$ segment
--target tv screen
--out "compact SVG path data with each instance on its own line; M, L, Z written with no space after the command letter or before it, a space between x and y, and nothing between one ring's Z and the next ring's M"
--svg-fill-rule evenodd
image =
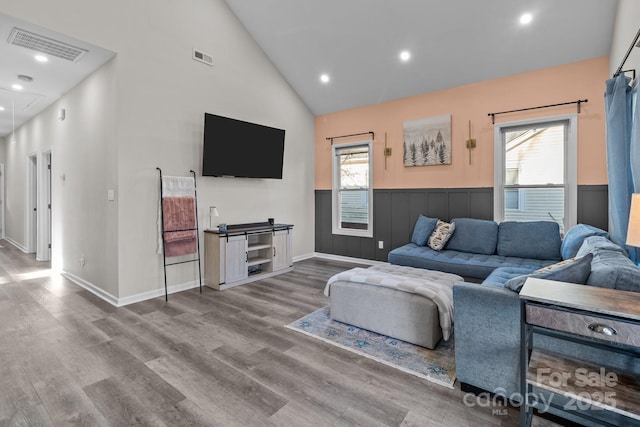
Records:
M267 178L282 179L283 161L285 132L284 130L243 121L211 114L205 112L204 121L204 139L202 176L227 176L257 178Z

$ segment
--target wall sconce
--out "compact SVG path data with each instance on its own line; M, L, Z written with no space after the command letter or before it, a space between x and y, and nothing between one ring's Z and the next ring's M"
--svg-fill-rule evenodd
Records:
M392 150L391 148L387 146L387 132L385 132L385 140L384 153L384 157L385 171L387 168L387 158L392 155Z
M66 110L63 108L61 108L58 113L58 117L57 117L60 121L64 121L66 117Z
M469 151L469 163L471 166L471 150L475 148L476 146L476 139L471 138L471 122L469 119L469 138L466 142L466 147Z

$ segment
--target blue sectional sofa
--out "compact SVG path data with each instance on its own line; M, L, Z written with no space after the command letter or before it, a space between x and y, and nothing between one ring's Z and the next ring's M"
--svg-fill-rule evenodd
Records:
M561 239L558 225L553 222L542 221L534 222L505 222L498 224L493 221L468 218L456 218L451 221L455 224L454 233L442 251L436 251L426 245L426 239L435 226L436 219L428 218L421 215L418 219L412 238L412 242L391 251L388 256L389 263L394 264L442 271L473 279L485 279L497 269L506 267L519 269L524 274L557 262L561 259Z
M388 258L390 263L444 271L478 279L485 279L482 283L461 282L453 287L456 375L465 390L469 386L519 399L520 307L518 293L507 287L512 283L523 282L527 275L628 291L640 291L640 269L628 258L625 250L611 242L606 231L582 224L572 227L561 241L557 225L534 223L503 223L498 225L491 221L464 219L452 219L456 226L454 233L444 250L437 252L414 242L391 251ZM640 373L640 360L605 350L540 336L535 339L535 346L561 354L622 370ZM580 270L580 280L567 280L553 276L558 269L545 273L534 273L535 269L574 257L588 268ZM492 241L496 228L495 253L488 253L492 244L485 247L483 255L478 253L477 240ZM601 411L610 423L625 423L605 411ZM463 244L468 244L474 252L465 252ZM468 229L479 225L484 231Z

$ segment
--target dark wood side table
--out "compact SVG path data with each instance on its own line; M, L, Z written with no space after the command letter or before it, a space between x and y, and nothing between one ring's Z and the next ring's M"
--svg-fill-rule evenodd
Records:
M565 411L590 407L614 412L623 416L633 425L640 425L640 375L625 372L602 365L585 362L533 347L534 334L540 334L609 350L640 358L640 293L621 291L540 279L528 278L520 293L521 313L521 332L520 387L523 403L521 409L521 426L530 426L533 408L548 409L549 402L544 402L532 393L533 385L570 399L565 405L549 404L553 408ZM605 425L612 425L590 416L589 411L573 411L573 415Z

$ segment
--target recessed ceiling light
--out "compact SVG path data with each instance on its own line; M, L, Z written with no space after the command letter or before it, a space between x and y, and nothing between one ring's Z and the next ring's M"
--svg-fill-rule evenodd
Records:
M0 106L0 111L4 111L6 109L2 106Z
M327 83L330 81L330 78L328 74L323 74L321 75L320 76L320 80L321 82L326 84Z
M405 50L401 52L400 51L399 57L401 61L406 62L411 58L411 54L409 51Z
M37 56L36 54L34 58L39 62L43 62L43 63L48 61L48 58L45 56L41 54L38 54Z
M525 13L523 14L522 14L519 21L523 25L529 24L532 20L533 16L529 13Z
M24 88L21 85L17 84L13 84L12 87L15 90L21 90Z

